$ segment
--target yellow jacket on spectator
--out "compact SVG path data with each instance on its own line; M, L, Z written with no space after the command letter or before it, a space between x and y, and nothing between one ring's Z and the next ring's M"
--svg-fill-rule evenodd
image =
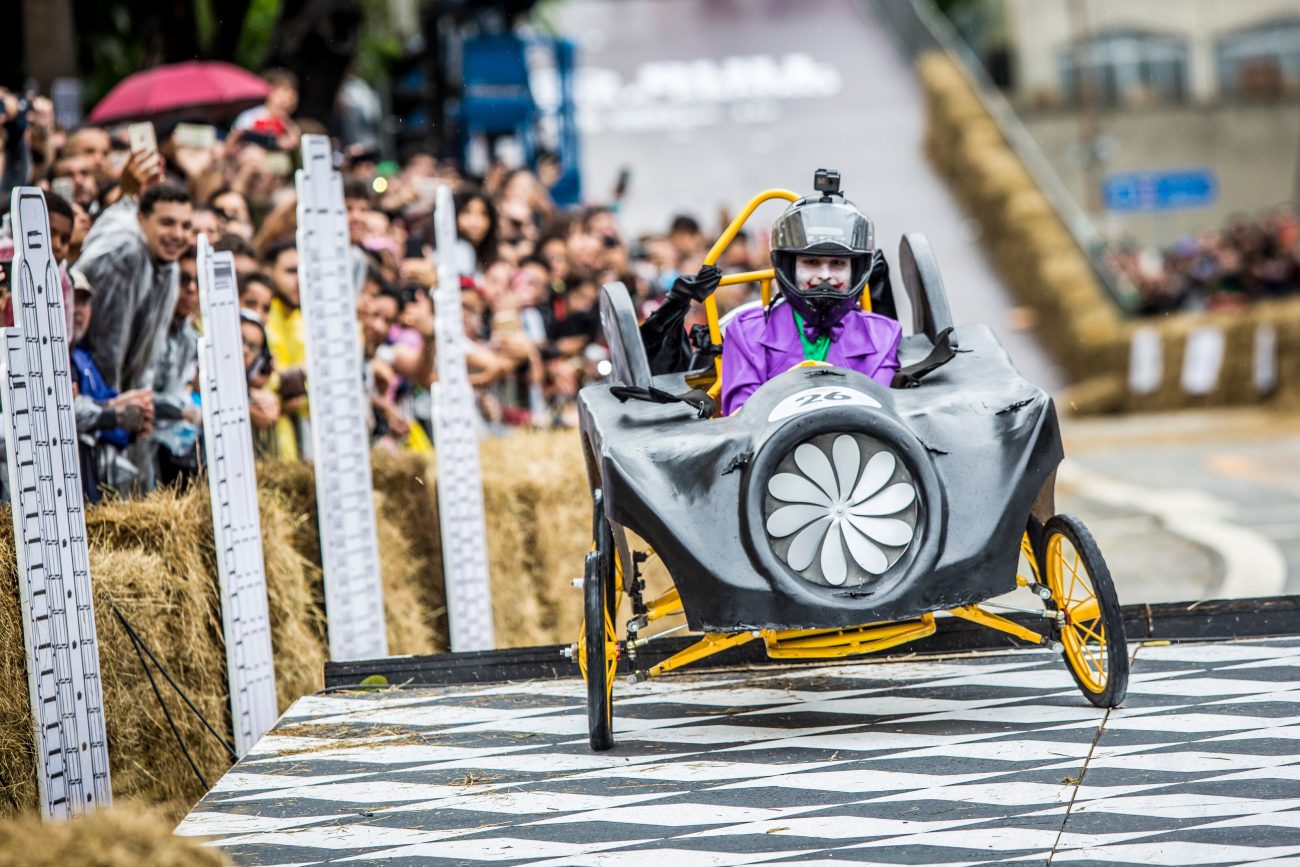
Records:
M303 318L301 308L291 308L277 297L272 300L268 314L265 328L268 346L277 370L283 370L294 367L306 367L306 357ZM301 454L298 440L301 420L307 418L308 410L305 404L300 409L283 412L276 423L275 430L276 452L280 460L297 461Z

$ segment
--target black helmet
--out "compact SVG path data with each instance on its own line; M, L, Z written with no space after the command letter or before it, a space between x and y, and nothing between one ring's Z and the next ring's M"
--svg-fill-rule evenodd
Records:
M777 280L787 301L801 316L806 324L821 332L826 332L858 304L869 273L872 256L875 250L874 227L870 220L838 192L838 173L820 169L816 176L816 187L822 194L803 198L793 203L775 222L771 231L771 257ZM837 288L825 282L813 287L800 287L795 280L795 259L799 255L848 258L852 266L851 278L845 286Z

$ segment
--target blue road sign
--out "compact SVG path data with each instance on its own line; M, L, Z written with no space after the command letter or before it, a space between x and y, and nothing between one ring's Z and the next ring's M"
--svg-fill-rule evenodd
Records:
M1102 184L1103 205L1107 211L1133 212L1151 212L1206 207L1216 200L1218 193L1217 176L1208 167L1166 171L1153 171L1113 174L1105 177Z

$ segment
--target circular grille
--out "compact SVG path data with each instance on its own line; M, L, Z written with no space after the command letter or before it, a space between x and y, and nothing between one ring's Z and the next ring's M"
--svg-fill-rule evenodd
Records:
M916 485L906 466L884 442L863 434L833 433L817 436L797 446L781 460L771 478L767 481L763 516L766 533L776 555L792 570L812 583L837 587L862 585L885 573L904 554L915 537L918 514Z

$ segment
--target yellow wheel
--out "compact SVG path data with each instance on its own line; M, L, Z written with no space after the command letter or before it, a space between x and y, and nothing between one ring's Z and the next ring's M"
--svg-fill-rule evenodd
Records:
M1117 707L1125 698L1129 674L1129 663L1122 613L1109 570L1092 535L1078 518L1067 515L1056 515L1043 527L1042 574L1058 613L1059 634L1065 660L1076 682L1086 698L1097 707Z
M587 687L587 702L590 744L592 749L598 751L608 750L613 744L612 709L612 692L617 666L619 651L613 618L616 606L615 567L616 552L609 524L603 513L603 502L598 490L596 497L595 549L587 555L584 572L584 620L578 647L579 664Z

